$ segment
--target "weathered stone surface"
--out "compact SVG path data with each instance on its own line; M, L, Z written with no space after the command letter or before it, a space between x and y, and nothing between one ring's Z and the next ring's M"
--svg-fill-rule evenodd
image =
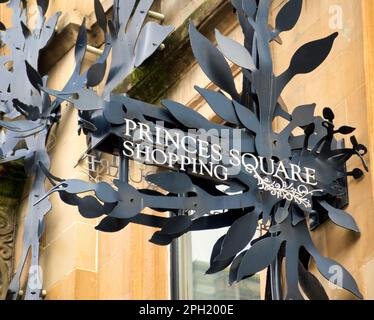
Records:
M127 92L128 96L150 103L156 103L166 94L167 90L186 74L191 68L195 62L189 40L188 30L189 22L192 20L199 30L201 32L210 39L214 39L214 26L222 25L222 29L226 29L226 26L238 24L231 5L229 1L221 0L208 0L199 6L174 32L165 42L165 49L155 54L149 59L139 68L134 71L114 92L120 93Z
M25 180L25 175L23 169L22 163L13 163L13 164L0 165L0 299L5 298L6 291L12 274L13 266L13 258L15 237L16 213L23 188Z

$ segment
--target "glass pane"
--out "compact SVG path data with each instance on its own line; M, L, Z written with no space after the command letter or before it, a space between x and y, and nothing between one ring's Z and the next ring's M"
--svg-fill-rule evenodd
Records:
M213 246L220 237L227 233L227 229L222 229L218 230L195 232L191 234L192 272L192 298L196 300L260 300L260 276L257 275L249 279L244 280L238 284L230 286L228 282L229 273L229 269L213 275L205 275L205 273L209 268L210 263L209 262Z

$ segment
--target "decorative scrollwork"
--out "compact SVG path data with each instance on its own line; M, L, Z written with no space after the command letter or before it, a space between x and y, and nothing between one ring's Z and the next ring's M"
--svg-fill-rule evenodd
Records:
M294 183L288 183L281 178L277 177L275 181L268 177L262 177L256 170L246 168L249 173L252 173L258 182L258 189L269 192L272 196L276 196L277 198L282 199L289 201L294 201L298 204L303 206L306 208L312 208L311 198L313 194L323 192L323 189L309 190L308 186L302 185L294 186Z
M14 246L14 218L9 214L4 213L1 207L0 214L0 298L4 298L6 294L7 290L9 284L13 266L12 261Z

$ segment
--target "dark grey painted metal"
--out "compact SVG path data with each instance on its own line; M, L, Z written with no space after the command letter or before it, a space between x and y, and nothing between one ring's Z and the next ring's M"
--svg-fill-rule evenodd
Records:
M203 71L219 88L231 97L207 89L197 88L216 114L231 125L218 125L209 121L195 111L177 102L162 100L163 108L147 104L122 95L112 94L112 90L137 66L152 53L173 28L148 23L143 27L146 13L153 1L144 0L135 5L135 1L115 0L112 21L107 22L99 1L95 1L98 22L106 36L106 45L103 56L82 76L79 72L86 44L86 32L83 24L77 40L76 53L77 67L66 87L60 92L49 89L36 70L36 64L20 64L28 75L30 88L42 102L15 95L14 106L4 103L4 108L10 115L21 114L28 120L1 123L7 130L8 138L2 149L2 155L29 159L29 150L34 150L35 156L29 162L37 177L38 186L44 186L45 175L54 187L47 192L37 188L30 202L39 219L26 226L26 239L34 233L33 244L41 234L42 217L50 209L47 197L57 191L62 201L77 207L85 218L104 217L96 229L107 232L117 232L132 223L158 228L150 241L159 245L168 245L186 232L229 227L227 234L218 240L213 249L209 273L218 272L231 265L229 282L234 283L247 278L271 265L273 270L273 299L303 299L299 284L309 298L326 298L326 294L309 271L306 264L300 267L300 253L303 249L315 262L322 275L329 280L328 268L339 263L321 256L313 244L307 224L310 214L316 211L324 211L335 224L358 233L357 225L349 214L336 207L336 200L346 192L343 181L348 175L359 180L364 172L358 168L351 172L345 172L345 163L354 156L361 158L364 169L368 170L364 159L367 149L351 137L352 148L340 148L335 138L336 134L350 135L355 129L346 126L335 129L333 112L327 107L321 116L315 115L315 104L301 105L289 114L280 97L282 91L295 75L312 72L327 58L337 34L303 45L292 57L289 68L279 76L275 77L269 42L279 40L280 34L293 28L301 14L302 0L290 0L280 9L274 30L268 24L270 0L232 0L245 36L245 47L216 32L219 50L190 23L190 36L193 52ZM58 110L61 101L68 101L79 110L81 131L90 137L91 143L90 149L115 154L121 150L125 118L146 123L152 127L156 121L164 121L170 128L190 129L227 129L232 131L232 126L242 129L242 152L251 152L259 156L284 161L288 170L292 164L316 169L317 189L323 190L310 196L312 208L279 199L269 192L259 190L256 179L242 167L239 173L226 182L229 189L224 192L216 188L223 183L207 177L195 176L189 172L164 172L147 176L148 181L166 191L167 195L151 190L139 190L130 185L126 177L127 159L123 159L120 179L113 181L114 186L104 183L96 184L78 180L64 180L49 174L49 164L45 150L45 136L50 126L59 119ZM224 55L242 68L244 79L242 96L236 89L232 73ZM99 95L89 88L102 82L106 68L106 59L111 49L113 56L103 96ZM354 279L343 267L344 276L342 286L360 298L361 294ZM253 239L260 218L264 224L271 222L270 232L262 237ZM279 134L273 131L272 122L278 115L290 122ZM17 144L20 135L29 142L28 148L14 155L9 153ZM281 260L285 260L287 292L282 296L280 273ZM141 212L146 208L172 213L170 219L148 215ZM19 271L9 291L14 297L19 287ZM17 29L21 39L29 39L25 24L22 20L23 24ZM304 129L304 134L295 137L293 133L296 128ZM41 134L40 145L30 138ZM94 192L95 196L78 196L89 191ZM48 98L48 93L58 98L52 103ZM144 43L151 37L153 43ZM235 145L231 137L230 148ZM232 191L242 192L231 196ZM244 250L251 243L251 249Z
M171 27L155 25L149 22L143 23L148 10L153 1L145 0L138 2L130 24L124 13L131 13L135 7L135 1L114 0L115 9L112 20L107 23L105 13L99 1L95 0L95 10L99 26L105 34L105 47L103 53L86 72L80 73L87 44L87 36L84 20L81 27L76 41L75 54L76 66L70 78L63 89L64 94L51 102L48 90L40 90L47 87L47 77L42 78L37 71L39 51L45 47L53 35L60 13L57 13L48 20L44 19L50 1L37 1L39 16L35 28L31 31L28 26L26 11L26 1L10 0L7 5L13 10L12 28L7 29L2 23L0 37L2 46L7 46L11 52L11 57L1 56L0 110L8 120L0 122L5 131L5 138L0 147L0 163L24 159L26 171L32 183L29 199L28 213L25 220L25 231L23 239L23 251L19 265L8 290L8 299L18 299L21 286L20 279L23 272L29 273L24 299L41 299L42 281L39 265L39 240L44 231L44 216L52 209L48 199L42 197L46 192L45 187L46 173L51 165L46 148L49 129L60 120L60 105L64 100L72 103L80 110L79 117L80 132L88 133L100 130L90 121L95 109L101 110L106 103L104 98L99 98L91 88L102 82L106 69L108 56L113 47L113 62L110 73L111 77L108 88L113 88L138 65L152 54L171 31ZM99 204L94 197L88 197L84 202L78 197L66 192L61 194L61 198L69 204L79 204L83 214L88 218L96 217ZM97 188L98 194L104 194L103 199L110 202L103 207L104 212L113 210L111 202L113 195L105 184ZM25 261L31 253L31 267L25 271ZM123 33L127 25L130 36ZM22 120L17 119L20 115L24 116ZM120 61L120 66L114 65ZM62 181L58 180L60 187Z

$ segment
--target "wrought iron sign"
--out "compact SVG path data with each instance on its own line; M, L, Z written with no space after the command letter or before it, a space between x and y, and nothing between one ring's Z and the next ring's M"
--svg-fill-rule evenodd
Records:
M6 139L1 148L2 162L24 158L25 167L33 182L29 200L29 211L25 224L24 250L20 264L8 291L8 297L16 300L20 286L20 278L27 254L30 249L34 266L38 264L39 241L44 229L44 216L51 208L48 197L57 191L62 201L78 208L81 215L87 218L103 218L96 229L105 232L117 232L132 223L158 228L150 241L158 245L167 245L187 232L229 227L227 234L219 239L213 248L208 275L230 267L229 283L239 282L268 267L268 291L273 299L303 299L302 291L309 299L327 299L326 293L317 279L309 270L309 262L313 259L320 273L329 280L329 267L339 265L344 275L342 287L358 297L363 298L354 279L340 264L321 255L313 243L308 225L310 217L318 213L325 215L336 224L353 232L360 232L354 219L339 206L339 200L346 196L346 177L363 178L363 171L359 168L346 172L346 162L353 157L359 157L365 170L369 170L364 159L367 149L351 136L350 147L340 147L336 135L352 135L354 128L335 125L332 109L325 108L322 115L315 115L316 104L292 106L293 112L287 112L280 98L285 87L297 75L313 72L328 57L338 33L304 44L291 58L289 66L279 77L274 74L270 44L295 26L302 11L302 0L290 0L279 10L274 28L269 28L269 13L271 0L231 0L245 37L244 46L216 31L217 48L190 23L189 32L193 52L202 70L220 91L195 88L224 124L213 123L185 105L165 99L160 107L135 100L125 95L113 94L113 90L136 67L149 57L172 31L172 27L146 22L146 15L152 4L153 0L114 0L112 19L108 21L99 1L95 1L96 19L106 38L104 52L86 73L80 72L87 42L84 21L79 33L75 51L76 69L62 91L56 91L47 87L47 77L41 77L37 70L38 53L52 37L59 13L46 21L44 17L49 1L38 1L40 21L34 31L28 30L24 1L12 0L8 4L14 11L13 27L9 30L2 25L1 39L11 50L11 57L2 56L1 109L8 120L0 122L6 132ZM91 150L120 156L119 177L112 184L60 179L49 172L49 160L45 145L51 126L60 120L61 101L66 101L79 111L80 130L89 137ZM161 169L156 173L146 177L147 181L159 189L136 189L129 182L129 159ZM238 93L228 60L241 67L244 79L242 93ZM145 207L161 212L170 212L169 219L143 213ZM273 122L278 116L288 122L280 132L274 131ZM256 238L255 233L260 222L270 227L266 234ZM40 293L27 285L26 299L39 297ZM103 95L96 93L92 88L105 81ZM46 193L44 184L47 177L54 187ZM284 284L280 277L283 260L286 275ZM16 148L21 141L27 142L24 148ZM28 81L19 86L26 73ZM106 61L111 52L111 65ZM12 62L12 68L7 67L7 61ZM110 76L104 80L107 68ZM82 196L87 191L95 195Z

